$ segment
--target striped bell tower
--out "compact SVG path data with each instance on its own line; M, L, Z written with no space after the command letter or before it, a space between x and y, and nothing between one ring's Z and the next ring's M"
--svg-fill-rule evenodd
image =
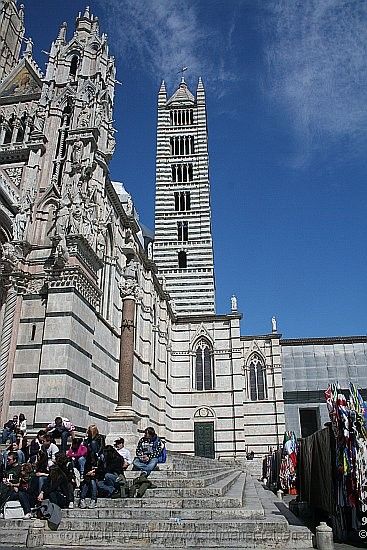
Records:
M182 77L179 87L169 99L163 80L158 95L155 220L154 260L158 268L159 274L165 278L166 288L173 300L174 309L178 315L215 314L215 291L213 251L211 225L210 190L208 160L208 142L205 93L201 77L199 80L195 98Z

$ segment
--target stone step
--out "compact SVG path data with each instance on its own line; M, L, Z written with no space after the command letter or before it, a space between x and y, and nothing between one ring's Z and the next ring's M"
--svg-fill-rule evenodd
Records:
M25 546L28 534L28 530L31 524L31 520L25 520L21 519L17 520L8 520L0 519L0 547L3 546L14 548L19 545L20 546Z
M160 488L171 487L204 487L222 479L231 473L234 469L220 469L213 472L209 472L205 471L200 477L198 476L190 477L189 471L185 477L181 476L181 471L174 475L172 471L168 472L153 472L149 477L150 480ZM139 477L140 473L133 471L126 471L125 476L127 480L132 480Z
M234 468L224 467L219 467L209 468L205 467L192 469L185 464L185 467L169 468L165 467L158 470L154 470L150 475L151 478L155 477L164 478L176 477L183 478L200 478L210 473L212 474L230 470L234 471ZM125 470L125 475L133 477L140 475L139 471L135 471L131 469Z
M69 524L61 526L58 531L45 531L45 544L46 548L59 545L84 546L88 547L92 544L118 546L129 548L145 548L161 546L163 548L207 547L216 548L255 548L261 546L261 548L309 548L308 540L304 546L302 535L297 539L289 533L286 523L274 519L270 521L262 521L249 519L242 521L214 521L186 520L166 522L156 521L111 521L105 520L82 522L73 519Z
M184 487L180 486L176 487L168 487L153 489L149 489L149 494L154 498L173 498L177 497L188 498L198 498L216 496L224 496L241 474L241 472L236 471L232 471L213 483L202 487Z
M201 509L178 509L127 507L112 508L103 507L105 508L87 509L75 509L63 511L63 517L67 518L106 519L123 519L168 520L174 518L189 520L201 519L203 520L249 518L263 518L264 514L263 509L255 509L251 510L249 507L245 507L214 509L207 508Z

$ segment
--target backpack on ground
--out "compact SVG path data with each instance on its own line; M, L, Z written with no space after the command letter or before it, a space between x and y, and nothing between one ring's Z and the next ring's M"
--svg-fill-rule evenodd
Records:
M24 512L22 507L19 501L7 501L4 506L4 519L8 520L9 519L23 519L24 517Z
M167 457L167 451L164 443L162 440L163 447L162 451L158 458L158 463L166 463Z

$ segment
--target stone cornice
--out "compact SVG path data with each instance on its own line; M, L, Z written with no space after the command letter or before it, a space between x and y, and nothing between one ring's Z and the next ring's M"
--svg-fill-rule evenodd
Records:
M241 336L240 339L242 341L261 340L277 339L281 339L282 334L278 333L268 333L270 334L260 335L251 335Z
M305 338L283 339L280 340L280 344L283 346L310 345L314 345L327 344L327 345L344 343L348 344L353 343L367 343L367 335L358 335L356 336L347 336L325 337L311 337Z
M72 288L75 288L93 308L97 309L102 292L85 274L81 268L77 266L72 267L66 267L58 273L52 273L49 277L47 283L48 289L49 291Z

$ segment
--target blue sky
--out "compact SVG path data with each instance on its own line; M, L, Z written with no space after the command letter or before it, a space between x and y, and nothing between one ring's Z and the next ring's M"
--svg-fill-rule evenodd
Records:
M179 82L178 68L187 65L186 79L192 90L201 74L207 91L212 209L218 314L230 311L230 294L235 293L244 316L242 334L263 334L271 331L271 316L276 315L280 332L286 337L326 336L366 334L366 295L367 117L366 100L367 78L367 3L361 0L221 0L96 0L89 3L92 10L99 17L102 30L108 33L111 52L116 58L117 77L123 84L116 89L115 126L118 130L116 155L111 164L112 178L123 182L133 197L142 221L150 227L154 227L154 198L156 98L161 79L166 79L170 93ZM86 4L77 0L24 0L27 33L35 41L34 54L42 69L47 58L40 50L48 50L62 21L68 21L71 38L75 16Z

